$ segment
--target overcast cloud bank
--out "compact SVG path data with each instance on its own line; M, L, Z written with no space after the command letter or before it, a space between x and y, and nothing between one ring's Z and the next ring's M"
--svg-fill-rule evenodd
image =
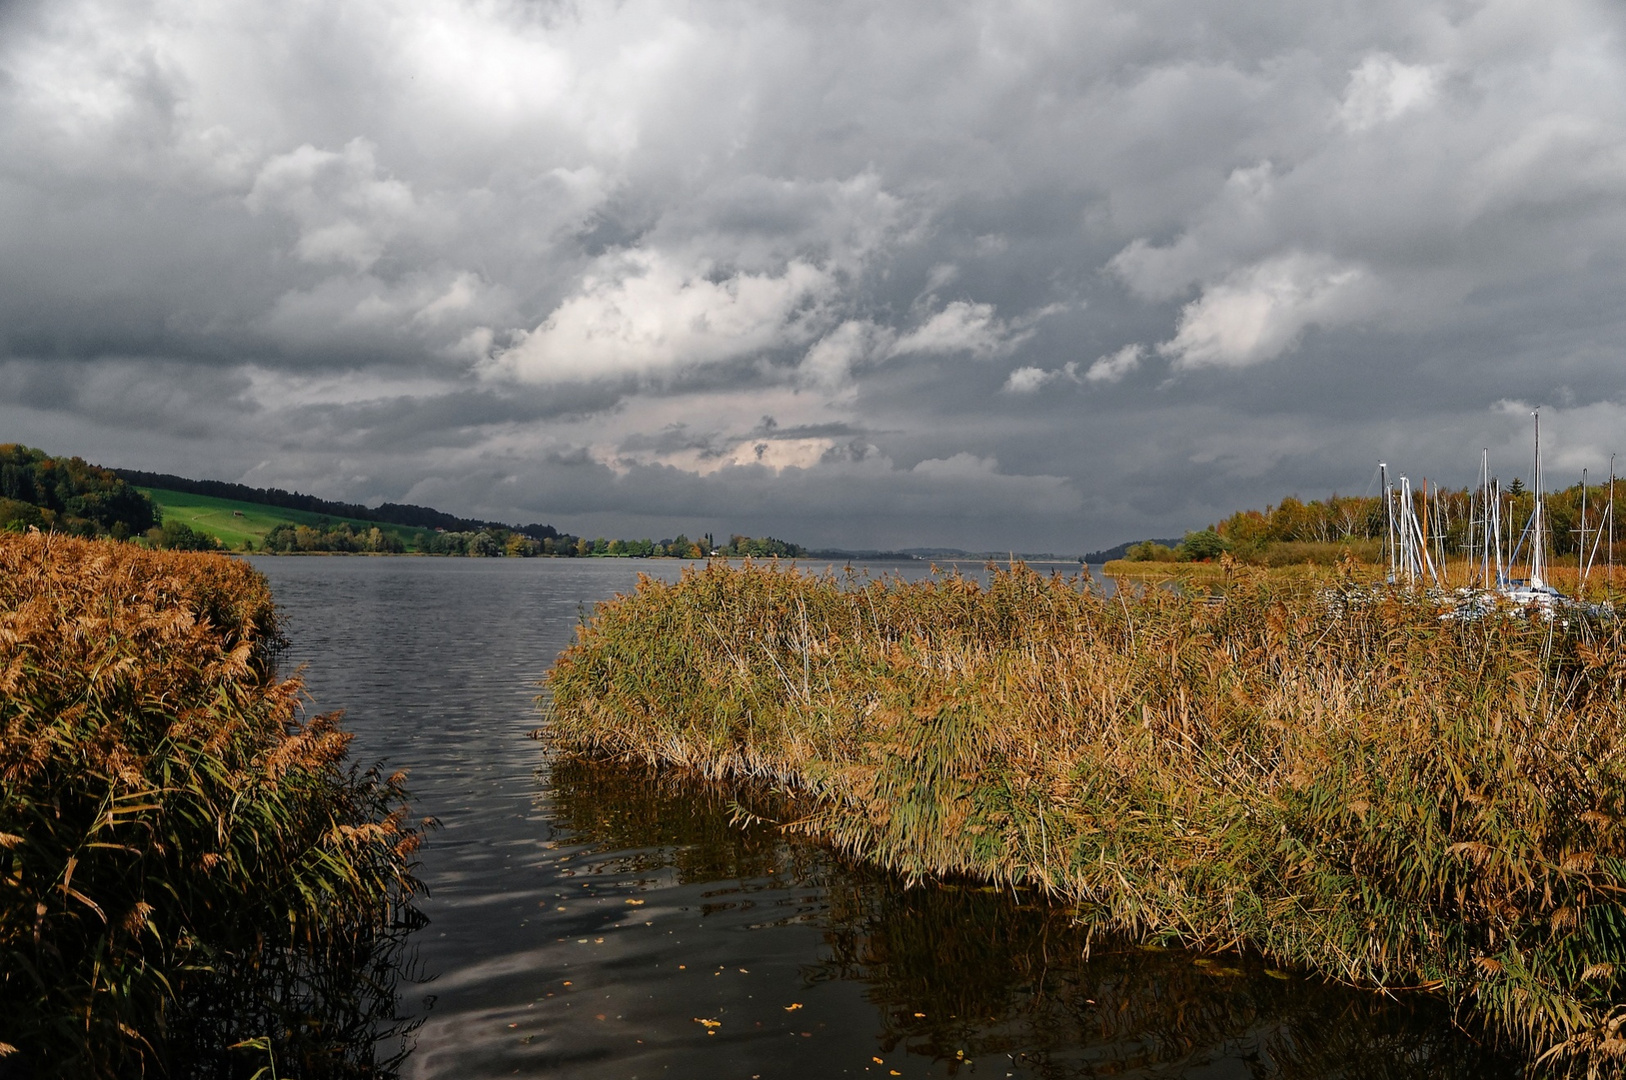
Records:
M1284 3L764 4L727 3L109 3L65 0L0 7L0 438L115 464L286 487L352 501L414 501L477 517L551 521L574 532L664 535L711 528L854 546L927 544L1068 551L1201 526L1237 506L1362 488L1379 457L1450 483L1468 482L1486 445L1504 477L1525 471L1529 408L1550 409L1554 471L1604 468L1622 442L1626 205L1626 63L1620 7L1602 3L1378 3L1336 10Z

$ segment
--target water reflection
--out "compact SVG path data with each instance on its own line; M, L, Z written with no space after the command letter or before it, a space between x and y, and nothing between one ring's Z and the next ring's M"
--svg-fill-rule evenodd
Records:
M272 949L237 958L222 957L215 972L197 973L186 987L168 1039L168 1074L200 1080L295 1076L311 1080L393 1080L412 1051L412 1036L424 1019L404 1005L402 992L424 979L411 938L425 920L409 906L391 926L360 928L314 953Z
M1083 934L1066 915L972 888L910 888L765 829L730 825L729 792L582 762L550 762L526 733L536 726L535 685L591 605L632 587L639 570L674 578L682 565L666 560L258 559L288 617L290 664L308 663L308 687L319 708L345 707L358 761L408 768L417 811L443 823L422 851L428 926L414 937L431 983L403 986L409 1007L434 994L403 1077L794 1079L903 1076L1512 1077L1518 1071L1454 1033L1441 1011L1272 976L1259 965L1097 943L1086 963Z
M727 790L607 763L563 760L551 767L549 812L594 873L650 875L666 869L682 883L740 882L743 887L710 891L711 912L753 903L753 893L778 894L751 926L811 922L821 933L823 958L800 969L805 986L838 981L861 983L874 1010L878 1052L952 1075L974 1065L978 1073L1055 1078L1115 1076L1474 1078L1521 1075L1517 1065L1456 1031L1438 1002L1399 1002L1290 975L1255 959L1195 954L1095 940L1068 910L964 882L914 886L801 843L789 844L766 825L733 825Z

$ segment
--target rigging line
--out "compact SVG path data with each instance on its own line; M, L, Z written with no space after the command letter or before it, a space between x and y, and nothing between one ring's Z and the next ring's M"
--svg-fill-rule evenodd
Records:
M1366 498L1370 495L1375 484L1377 484L1380 478L1382 470L1381 466L1375 468L1367 485L1362 494L1362 498Z
M1510 555L1508 561L1510 567L1517 562L1525 540L1530 537L1531 530L1535 523L1535 518L1533 514L1527 521L1526 525Z

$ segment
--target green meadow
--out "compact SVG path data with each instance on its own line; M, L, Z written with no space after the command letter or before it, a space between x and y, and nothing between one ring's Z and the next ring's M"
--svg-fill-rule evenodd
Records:
M276 526L285 523L314 526L346 522L361 531L376 527L385 533L399 537L409 550L418 550L432 530L382 523L358 518L338 517L293 509L154 488L141 488L159 509L164 520L178 520L197 530L211 534L231 549L241 548L245 541L251 541L256 549L262 548L265 536Z

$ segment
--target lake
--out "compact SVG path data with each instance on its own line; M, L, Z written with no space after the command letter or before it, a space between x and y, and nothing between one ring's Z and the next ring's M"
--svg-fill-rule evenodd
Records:
M405 1077L688 1078L762 1080L826 1077L1299 1077L1512 1078L1521 1070L1454 1030L1447 1012L1430 1001L1395 1001L1279 971L1256 959L1149 948L1088 934L1065 909L963 881L911 887L764 825L733 825L729 792L670 775L552 758L528 733L538 726L537 685L591 605L633 588L638 572L675 579L683 564L667 560L256 557L252 563L272 581L291 643L284 667L302 665L315 710L345 709L356 759L408 769L417 812L440 820L421 854L428 925L415 936L420 980L402 982L403 1006L421 1019ZM924 565L876 566L919 577Z

